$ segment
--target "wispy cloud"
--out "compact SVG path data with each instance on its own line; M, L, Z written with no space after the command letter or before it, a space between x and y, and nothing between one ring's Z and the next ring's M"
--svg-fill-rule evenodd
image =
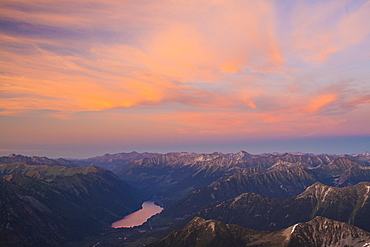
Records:
M370 12L370 2L366 1L300 1L295 7L293 15L293 21L294 29L292 34L297 48L302 51L306 59L321 62L325 61L331 54L351 48L351 46L364 42L369 42L365 39L370 31L364 24L370 22L369 10Z
M369 43L370 1L218 1L214 0L194 1L92 1L45 1L5 0L0 3L0 47L0 114L8 118L30 114L42 110L47 110L46 119L82 119L87 111L92 122L110 117L124 123L129 115L130 123L141 129L151 129L151 122L157 126L152 129L162 134L167 130L181 137L187 133L197 133L203 136L222 135L270 136L318 134L352 132L351 126L361 114L366 114L359 121L369 120L369 69L370 63ZM120 133L129 131L115 126L108 133ZM364 134L370 134L369 130L363 129Z

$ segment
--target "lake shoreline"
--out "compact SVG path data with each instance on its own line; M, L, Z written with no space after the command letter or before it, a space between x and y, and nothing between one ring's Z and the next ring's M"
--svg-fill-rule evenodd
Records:
M111 224L111 227L116 229L119 228L131 228L142 225L143 224L151 217L161 212L164 208L157 204L153 201L147 201L142 204L142 208L130 214L125 216L123 219L116 221Z

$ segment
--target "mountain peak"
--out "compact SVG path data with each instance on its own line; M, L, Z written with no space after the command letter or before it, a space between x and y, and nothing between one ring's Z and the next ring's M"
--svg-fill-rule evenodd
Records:
M251 230L237 225L228 225L216 220L206 220L202 218L196 217L192 220L182 229L171 233L166 237L159 241L149 245L152 247L162 247L177 246L181 247L192 246L274 246L286 246L290 247L297 246L309 247L316 246L325 246L329 247L342 246L368 247L370 244L370 233L346 223L336 221L319 216L308 222L302 223L298 223L287 228L276 232L260 231Z
M210 232L215 233L216 229L216 223L222 223L211 219L210 220L206 220L200 217L194 217L184 229L185 230L190 231L193 229L201 226L206 229L212 231Z
M366 246L366 242L370 242L370 233L367 232L357 227L351 225L347 223L336 221L324 217L318 216L313 219L305 223L301 223L294 225L291 234L289 244L288 246L357 246Z

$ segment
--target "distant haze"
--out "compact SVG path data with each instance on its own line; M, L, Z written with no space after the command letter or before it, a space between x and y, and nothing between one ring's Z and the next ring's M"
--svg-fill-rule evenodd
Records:
M41 150L33 149L29 150L25 149L8 149L0 151L0 155L8 155L12 153L34 156L46 156L50 158L87 158L102 155L108 153L113 154L115 153L136 151L141 152L155 152L159 153L178 152L186 152L209 153L216 152L231 153L235 153L242 150L246 151L252 154L257 154L278 152L282 153L289 152L295 152L321 154L321 153L334 154L352 154L369 152L370 148L370 137L345 137L329 138L274 140L266 140L251 142L220 143L190 144L167 146L162 146L153 144L152 146L130 146L109 144L92 146L92 145L59 146L56 148L54 146Z

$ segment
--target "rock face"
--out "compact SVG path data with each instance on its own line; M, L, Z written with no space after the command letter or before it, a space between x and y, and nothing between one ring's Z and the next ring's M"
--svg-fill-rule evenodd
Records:
M255 241L263 236L265 233L247 229L236 225L227 225L222 222L214 220L207 220L197 217L196 217L181 230L172 232L168 236L157 242L149 245L151 247L186 247L197 246L208 247L239 246L244 246L248 243Z
M197 217L196 217L182 229L171 233L166 237L159 241L149 245L151 247L183 247L200 246L204 247L223 246L266 246L293 247L297 246L308 247L319 247L324 246L329 247L346 246L363 247L370 243L370 233L346 223L335 221L322 217L317 217L310 221L305 223L299 223L282 230L275 232L266 232L252 230L235 225L228 225L216 220L207 220Z
M335 221L319 216L306 223L300 223L293 226L291 231L289 242L287 246L291 247L298 246L325 246L329 247L346 246L366 246L370 245L370 233L346 223Z
M140 208L143 199L138 195L136 191L111 172L103 168L98 167L68 168L64 166L30 165L10 164L1 166L0 170L3 176L0 177L0 246L58 246L64 242L78 240L85 234L98 234L104 226Z
M249 228L259 230L270 230L275 231L300 222L304 222L310 220L316 216L321 216L352 224L365 230L370 231L370 198L370 182L363 182L354 186L342 188L332 187L317 183L307 188L306 191L297 196L290 198L278 198L268 197L252 193L246 193L232 199L220 202L216 202L211 204L199 211L196 215L208 219L214 219L222 221L226 223L235 224Z

